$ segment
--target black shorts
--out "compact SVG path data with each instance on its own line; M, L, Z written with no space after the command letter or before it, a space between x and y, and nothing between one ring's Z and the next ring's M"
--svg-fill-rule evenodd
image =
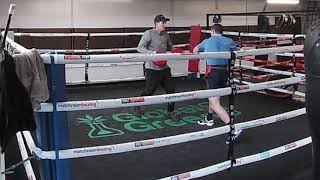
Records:
M214 89L223 88L227 87L228 77L228 70L226 69L212 69L209 74L208 74L206 79L207 83L207 88L210 89Z

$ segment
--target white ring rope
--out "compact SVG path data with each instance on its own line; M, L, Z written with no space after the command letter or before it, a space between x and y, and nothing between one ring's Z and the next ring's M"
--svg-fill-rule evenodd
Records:
M108 63L131 62L139 62L152 61L161 59L174 60L204 59L213 58L220 58L231 59L231 52L205 52L203 53L196 54L190 53L174 53L152 54L143 54L139 53L121 54L99 55L58 55L60 54L51 55L43 54L42 57L45 63L51 63L51 59L50 56L54 56L54 64L72 64L95 63ZM259 55L279 53L293 52L298 51L303 51L303 45L297 45L295 46L287 46L272 48L255 49L247 50L235 51L236 57ZM7 42L13 47L20 52L28 52L29 50L20 45L9 38L7 38Z
M28 158L28 154L25 146L21 132L17 132L16 135L18 143L18 144L22 158L22 160L26 160ZM28 179L29 180L36 180L36 176L35 176L33 168L31 164L30 160L27 161L23 163Z
M270 73L283 75L292 76L293 74L292 72L282 71L270 69L257 67L242 65L241 66L242 68L254 70L264 72L268 72ZM266 89L272 90L278 92L290 94L296 95L301 97L305 97L305 93L300 92L296 91L293 92L285 89L277 88L268 88ZM300 73L294 73L295 76L305 77L305 75ZM246 82L248 81L242 81L243 85L244 84L251 85L256 83ZM233 80L236 82L240 82L239 80L235 79ZM237 67L241 67L240 66L236 64Z
M14 33L14 36L23 36L42 37L87 37L89 33ZM240 36L251 37L261 37L280 38L291 38L295 37L297 38L301 37L305 38L304 34L295 35L295 36L291 34L277 34L257 33L246 33L242 32L241 31ZM130 33L90 33L90 36L94 36L98 37L105 36L132 36L143 35L143 33L139 32L134 32ZM183 30L181 31L168 31L168 33L173 34L179 34L190 33L190 30ZM224 34L226 35L239 36L239 32L233 32L225 31ZM209 30L202 30L203 33L211 33L211 31Z
M87 37L88 35L88 33L14 33L14 36L21 36L38 37ZM90 36L93 37L112 36L139 36L143 35L143 32L133 32L129 33L90 33ZM166 31L170 34L179 34L190 33L190 30L184 30L180 31Z
M290 73L287 71L281 71L272 69L262 68L250 68L253 66L249 66L243 65L241 66L247 69L250 69L258 71L260 70L264 72L271 72L271 73L284 75L291 76L293 75L292 72ZM88 81L91 83L102 83L111 82L130 81L143 80L146 78L143 76L140 77L130 78L117 79L101 80ZM139 65L144 63L136 62L138 63L116 63L102 64L101 66L97 65L100 67L120 66L133 65ZM79 84L83 84L87 83L83 80L84 81L70 81L66 84L68 85ZM186 76L189 74L187 73L175 73L171 75L174 77L181 77ZM300 73L295 73L296 76L305 76L304 74ZM238 63L237 65L236 63L236 67L239 67ZM201 72L199 73L203 74L206 72ZM244 61L246 60L241 60ZM68 68L70 67L65 67Z
M100 83L113 82L130 81L145 80L145 79L144 75L143 77L131 78L117 79L103 80L97 81L88 81L91 83ZM305 97L305 94L301 92L295 91L294 92L294 94L293 93L293 92L285 89L277 88L267 88L270 90L276 91L278 92L296 95L301 97ZM80 84L85 84L85 81L73 81L71 82L70 82L66 85L71 85L75 84L79 85ZM181 73L183 74L175 75L174 73L173 77L187 76L187 74ZM242 81L243 85L244 84L250 85L255 83L245 82L247 81ZM52 105L51 108L46 108L48 112L52 109ZM239 80L235 79L233 80L236 82L240 82ZM47 106L48 105L43 105L43 107ZM257 92L259 92L258 90Z
M236 164L234 164L234 167L236 167L260 161L274 157L288 152L299 148L309 144L312 142L311 137L308 137L301 140L293 142L289 144L284 145L277 148L272 149L256 154L243 157L239 158L236 159ZM222 162L208 167L193 171L187 172L172 176L159 179L161 180L190 179L197 178L220 172L227 169L231 167L231 162L230 160L228 161Z
M253 37L274 38L289 38L287 39L294 38L304 38L307 36L303 34L294 35L292 34L277 34L261 33L250 33L240 32L240 36L247 37ZM239 32L234 32L224 31L223 34L226 35L239 36ZM210 34L212 32L209 30L202 30L201 32Z
M51 52L63 53L67 54L67 53L71 54L72 53L87 53L85 52L94 53L105 53L116 52L133 51L137 50L137 48L113 48L109 49L91 49L87 50L81 49L67 49L69 50L63 49L36 49L41 53L53 53ZM174 47L186 47L190 45L188 44L176 44L178 45L174 45Z
M270 90L278 92L290 94L295 95L302 97L305 97L305 93L299 92L300 91L295 91L293 92L285 89L277 88L268 88L268 90ZM243 84L251 85L256 83L246 82L248 81L242 81ZM239 80L235 79L233 80L236 82L240 82Z
M283 71L271 69L258 67L253 66L241 65L242 68L254 70L262 72L266 72L276 74L283 75L292 76L293 74L293 72L287 71ZM303 76L304 78L305 74L299 73L297 73L295 72L294 75L297 76ZM239 67L241 66L237 65L235 66Z
M44 62L50 64L51 60L50 56L54 56L55 64L71 64L94 63L108 63L131 62L139 62L152 61L161 59L174 60L182 60L197 59L220 58L231 59L231 52L204 52L199 54L187 53L175 53L143 54L139 53L121 54L97 55L51 55L43 54L42 57L44 60ZM303 45L299 45L295 46L286 46L273 48L255 49L247 50L235 51L236 57L258 55L281 53L299 51L303 50Z
M116 79L100 80L90 80L87 82L92 83L104 83L117 82L128 81L132 81L145 80L145 76L139 76L141 77L127 78ZM65 84L69 85L73 85L86 84L86 82L85 80L82 80L78 81L69 81ZM188 76L188 73L174 73L173 72L172 77L183 77ZM113 66L118 66L121 64L112 64L114 65L110 65Z
M91 147L86 147L73 149L63 150L59 150L59 158L65 159L94 156L111 154L120 153L139 150L152 148L165 146L187 142L212 137L230 132L230 125L220 127L216 128L202 131L189 133L166 137L139 141L111 145ZM280 114L245 122L235 124L235 129L247 129L269 124L274 123L302 115L306 113L305 107L300 109ZM31 135L29 131L24 131L23 133L26 139L27 144L31 151L35 153L40 159L55 159L55 151L44 151L37 147L36 147Z
M15 42L11 39L8 37L6 39L7 43L9 43L11 47L12 47L17 50L21 53L26 53L30 51L30 50Z
M304 54L302 53L278 53L274 55L280 56L293 57L293 56L301 58L305 57L304 56Z
M100 109L113 108L128 107L145 105L158 104L172 102L176 102L195 99L203 99L211 97L231 95L231 87L226 88L206 90L191 91L179 93L158 95L142 97L133 97L113 99L99 100L78 101L58 102L57 105L57 111L70 111L89 110ZM271 81L258 83L250 85L237 85L237 93L244 93L256 91L264 89L269 88L287 85L299 83L305 81L305 77L299 76L301 77L293 77ZM52 112L52 104L46 103L41 103L41 109L37 112Z

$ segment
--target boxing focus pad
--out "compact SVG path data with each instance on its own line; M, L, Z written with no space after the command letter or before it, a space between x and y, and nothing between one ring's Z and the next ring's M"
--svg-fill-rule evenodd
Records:
M153 64L157 66L161 66L159 67L167 65L167 60L155 60L151 62L153 63ZM164 53L162 52L155 52L158 53Z

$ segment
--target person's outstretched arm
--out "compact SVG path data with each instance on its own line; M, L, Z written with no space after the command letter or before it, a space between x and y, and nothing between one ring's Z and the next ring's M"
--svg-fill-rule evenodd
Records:
M201 42L201 43L194 47L193 52L194 53L203 52L204 50L204 44L205 40Z
M235 51L239 51L240 49L233 40L232 42L231 40L230 49L230 50Z

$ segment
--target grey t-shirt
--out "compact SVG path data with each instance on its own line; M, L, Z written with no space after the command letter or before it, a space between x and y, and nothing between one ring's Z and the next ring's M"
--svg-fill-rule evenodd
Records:
M162 52L164 53L168 51L171 51L173 47L170 37L168 33L164 31L162 32L157 31L154 27L153 29L147 30L143 35L141 39L137 48L138 52L143 53L149 53ZM145 62L145 69L162 70L168 68L168 66L167 65L163 66L158 66L154 64L151 62Z

